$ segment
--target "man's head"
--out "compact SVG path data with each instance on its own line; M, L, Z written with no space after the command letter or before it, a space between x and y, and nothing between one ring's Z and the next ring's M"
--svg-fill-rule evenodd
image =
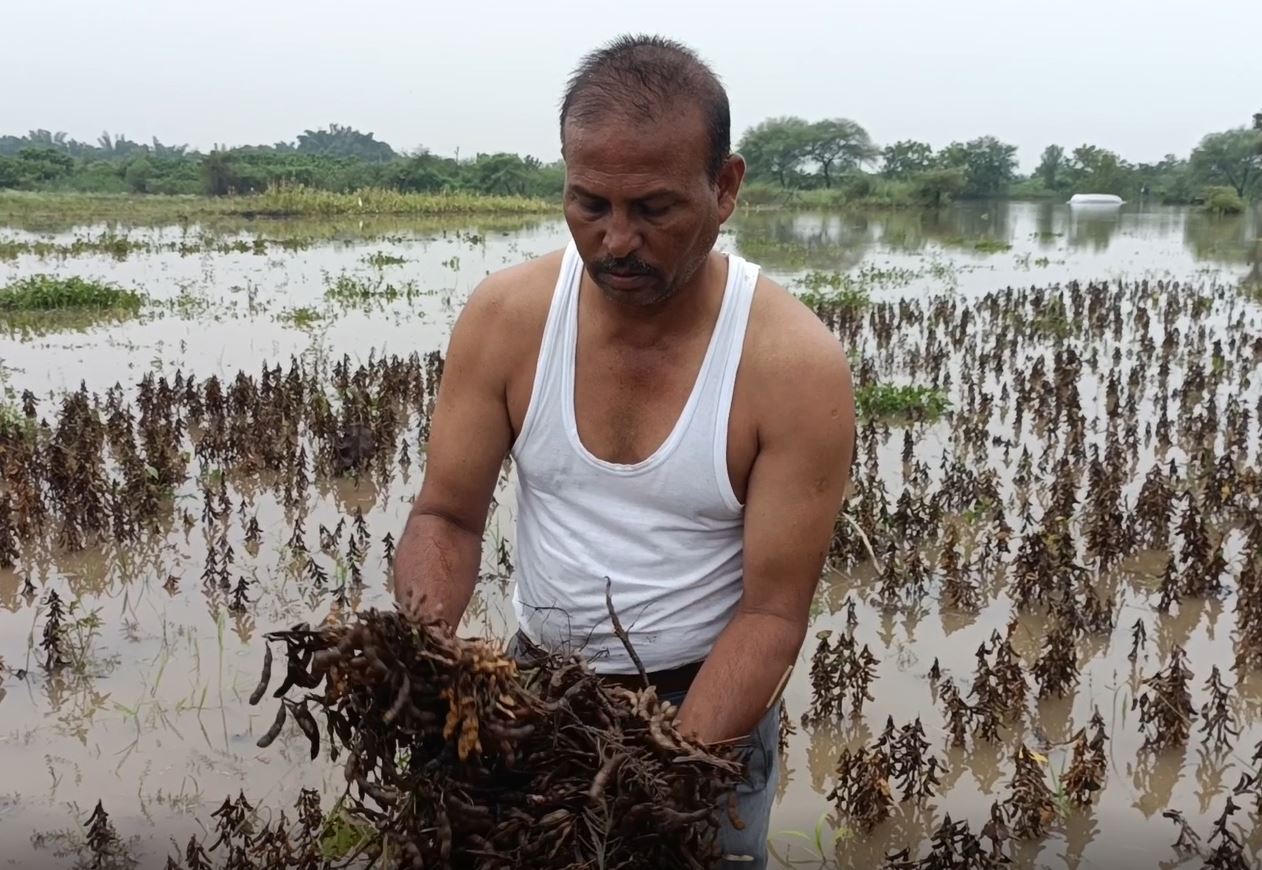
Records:
M562 152L566 162L565 217L588 271L609 298L633 306L651 306L672 296L695 275L712 249L722 224L731 216L745 168L741 157L730 154L730 112L726 93L716 76L692 51L672 41L656 37L622 37L585 57L571 78L561 108Z

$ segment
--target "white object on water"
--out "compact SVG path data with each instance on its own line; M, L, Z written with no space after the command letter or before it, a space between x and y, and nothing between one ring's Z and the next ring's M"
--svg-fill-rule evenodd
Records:
M1070 206L1079 205L1089 205L1098 206L1102 205L1119 206L1124 204L1124 200L1119 196L1108 194L1074 194L1068 202Z

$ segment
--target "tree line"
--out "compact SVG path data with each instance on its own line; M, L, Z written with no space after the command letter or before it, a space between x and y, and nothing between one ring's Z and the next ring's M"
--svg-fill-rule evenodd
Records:
M953 199L1004 196L1060 196L1076 192L1107 193L1172 203L1200 202L1213 195L1241 201L1262 195L1262 112L1256 113L1250 125L1206 135L1186 159L1171 154L1156 163L1131 163L1108 149L1086 144L1069 150L1058 144L1047 145L1033 174L1019 174L1016 147L989 135L935 149L921 141L905 140L878 146L859 122L839 117L812 122L796 117L771 118L746 131L736 146L748 163L751 198L798 198L821 204L855 202L937 206ZM370 133L333 123L326 128L304 130L294 141L232 148L218 146L206 153L153 139L148 144L104 132L93 144L44 130L0 137L0 188L71 190L81 192L220 195L255 192L282 182L338 191L380 187L409 192L458 192L547 197L559 196L564 178L563 164L511 153L481 153L465 158L441 156L422 149L402 154Z
M908 139L877 147L861 124L847 119L829 119L812 123L797 117L771 118L749 130L738 147L749 164L750 179L789 191L836 190L835 199L865 199L883 187L887 195L930 205L961 197L1068 195L1074 192L1115 194L1130 199L1143 196L1170 203L1201 202L1213 188L1224 188L1241 200L1262 195L1262 112L1258 112L1250 125L1206 135L1186 159L1170 154L1155 163L1131 163L1109 149L1087 144L1068 150L1059 144L1047 145L1033 174L1023 177L1018 171L1017 148L988 135L935 150L927 143Z
M422 148L404 155L372 134L333 123L324 129L305 130L292 142L229 148L217 146L205 154L184 145L166 145L155 138L150 145L105 133L91 144L44 130L31 131L24 136L0 136L0 188L115 193L224 195L257 192L282 182L341 192L377 187L409 192L457 192L544 197L560 195L565 171L559 162L546 164L536 158L508 153L480 153L465 159L436 155Z

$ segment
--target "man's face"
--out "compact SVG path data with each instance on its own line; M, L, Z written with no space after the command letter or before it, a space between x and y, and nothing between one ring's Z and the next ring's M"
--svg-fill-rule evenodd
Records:
M597 121L567 122L564 141L566 176L564 211L572 236L593 280L611 300L630 306L648 307L667 300L692 277L712 249L720 227L732 213L744 168L739 156L728 159L716 182L708 177L709 142L701 110L690 106L646 124L615 118Z

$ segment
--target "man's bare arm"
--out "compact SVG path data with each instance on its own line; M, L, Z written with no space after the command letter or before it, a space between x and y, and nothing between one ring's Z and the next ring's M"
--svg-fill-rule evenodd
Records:
M816 334L778 373L785 383L798 385L798 389L777 391L759 432L760 444L746 490L743 593L735 615L722 632L687 695L679 715L679 728L705 743L743 737L754 730L800 650L808 627L810 609L848 479L855 427L852 386L846 357L834 338Z
M398 544L395 562L395 595L404 614L414 619L423 615L445 619L453 628L458 625L475 589L481 560L482 537L492 495L505 456L511 444L511 426L505 398L505 370L501 362L502 344L495 339L497 322L502 318L507 289L501 276L491 276L474 292L454 327L430 431L423 483Z

